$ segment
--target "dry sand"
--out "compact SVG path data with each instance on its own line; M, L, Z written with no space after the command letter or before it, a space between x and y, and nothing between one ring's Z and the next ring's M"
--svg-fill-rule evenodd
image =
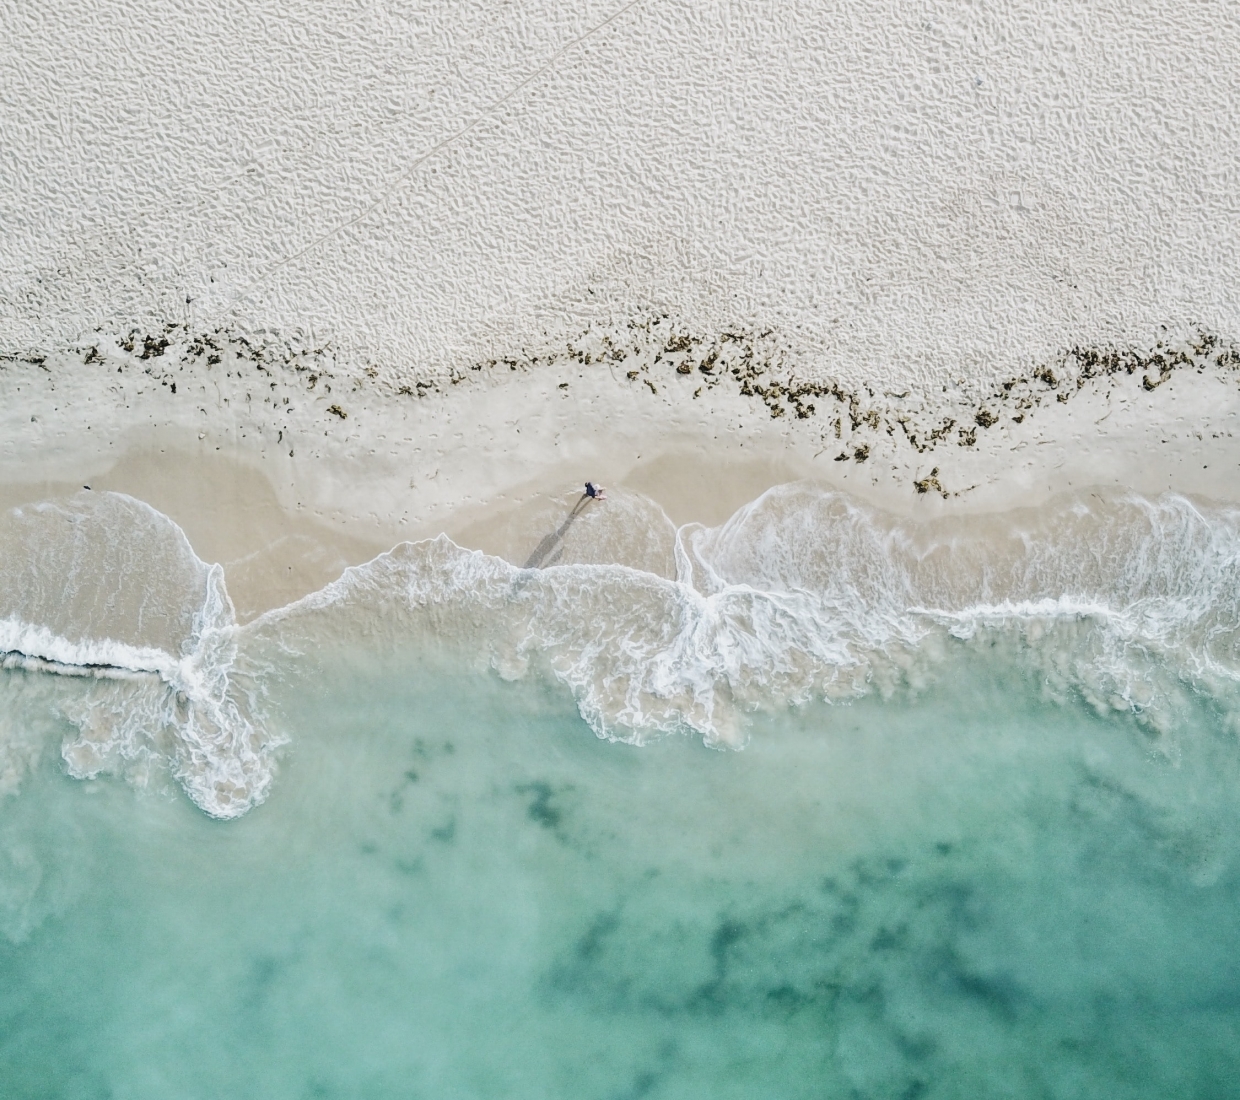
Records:
M5 159L0 201L0 353L52 353L99 327L112 334L182 321L195 330L273 331L333 349L354 373L371 365L394 383L573 337L588 326L620 328L654 310L709 335L738 327L779 333L816 373L891 390L1005 376L1074 344L1122 346L1195 324L1240 339L1240 268L1235 197L1240 180L1240 19L1231 0L1186 3L849 0L752 4L609 0L526 0L511 4L273 0L168 6L135 0L54 0L12 7L1 37Z

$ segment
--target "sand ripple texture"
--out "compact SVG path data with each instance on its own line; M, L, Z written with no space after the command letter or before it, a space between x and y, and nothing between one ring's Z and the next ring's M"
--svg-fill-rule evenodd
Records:
M1003 378L1066 347L1146 342L1162 326L1240 333L1234 199L1240 174L1240 19L1226 0L1196 4L880 3L717 5L616 0L536 0L518 5L296 3L192 4L171 10L114 0L18 5L5 17L3 56L5 178L0 258L0 353L50 352L93 330L183 322L193 330L308 332L349 359L410 379L658 309L703 332L771 327L804 344L809 367L851 384L948 381L969 374Z

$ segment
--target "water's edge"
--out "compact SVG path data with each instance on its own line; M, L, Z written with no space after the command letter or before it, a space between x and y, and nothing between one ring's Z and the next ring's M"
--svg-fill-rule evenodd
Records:
M893 517L840 493L796 482L769 490L718 528L674 527L659 512L626 501L561 522L521 567L440 538L399 545L299 601L239 626L219 567L202 563L174 522L130 496L96 492L14 510L0 519L0 665L79 680L58 705L73 730L61 748L70 773L81 778L162 760L197 805L213 817L236 817L267 796L286 725L265 703L269 679L299 657L358 640L378 654L395 645L447 647L474 667L490 667L506 680L541 673L568 685L582 716L599 737L638 744L668 733L692 732L714 747L743 746L753 712L818 700L921 690L960 647L997 648L1038 677L1047 696L1132 713L1167 743L1194 697L1208 698L1230 722L1240 675L1240 508L1201 505L1181 496L1081 493L1036 510L921 524ZM9 762L10 786L22 769Z

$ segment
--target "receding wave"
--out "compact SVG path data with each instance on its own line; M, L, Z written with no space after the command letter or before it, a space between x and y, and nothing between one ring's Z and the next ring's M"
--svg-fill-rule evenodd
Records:
M237 816L264 797L272 782L274 750L286 737L279 715L263 710L263 680L345 651L374 653L398 646L446 646L456 658L489 666L508 679L543 672L565 683L598 736L638 743L670 732L693 732L714 746L740 746L752 712L819 699L842 701L870 692L915 692L961 660L995 658L1026 667L1053 696L1134 714L1156 734L1171 732L1193 697L1207 697L1231 715L1240 679L1240 510L1196 504L1183 497L1085 494L1002 515L915 522L871 509L843 494L802 483L772 489L717 528L671 526L659 512L641 535L642 560L666 562L665 575L608 560L604 526L589 528L578 547L544 546L549 535L576 537L564 521L520 555L525 567L439 539L396 547L302 600L238 627L219 567L200 562L177 525L140 502L115 494L91 494L9 513L0 523L0 662L41 673L73 674L85 687L58 704L73 731L61 749L71 775L87 776L163 760L198 805L213 816ZM622 557L632 560L633 516L658 512L627 509Z
M83 492L67 500L15 509L0 519L0 665L88 680L83 691L62 694L57 709L74 731L61 750L71 776L86 778L107 771L143 771L155 757L167 764L196 803L213 816L230 817L244 812L265 794L271 778L271 737L252 723L229 678L238 647L235 616L225 588L222 567L201 562L176 524L149 506L122 494Z
M743 742L746 712L819 698L842 700L870 691L914 690L933 676L953 650L1001 647L1039 673L1049 693L1082 697L1097 707L1131 711L1158 731L1169 729L1192 691L1226 700L1240 677L1240 511L1199 507L1182 497L1080 496L1035 511L919 524L864 507L845 495L798 483L766 492L717 529L691 525L672 533L675 580L624 566L586 563L531 570L456 545L446 538L397 547L315 594L254 624L254 631L279 634L293 647L351 627L373 636L383 623L398 636L423 635L456 644L460 652L480 654L504 677L522 676L531 665L547 669L571 688L584 718L601 737L637 742L672 731L696 731L711 745Z

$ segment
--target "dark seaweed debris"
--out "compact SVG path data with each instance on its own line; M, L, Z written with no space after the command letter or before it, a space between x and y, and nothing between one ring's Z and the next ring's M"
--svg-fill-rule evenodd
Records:
M1135 376L1147 392L1159 388L1178 370L1240 372L1240 348L1199 327L1181 342L1159 340L1151 350L1074 346L1047 362L999 382L991 391L966 401L956 416L943 416L931 395L924 395L918 407L905 404L911 392L887 393L877 403L869 388L850 388L837 380L803 377L811 372L802 354L774 331L737 327L712 335L688 330L665 313L630 319L624 329L586 330L561 347L482 361L452 375L454 385L472 372L533 371L547 366L620 367L629 382L644 385L655 395L679 377L692 381L694 399L721 385L732 385L741 395L763 403L772 419L826 419L835 438L862 431L901 437L920 454L931 452L947 440L966 448L977 446L979 431L989 431L1006 418L1017 424L1048 400L1063 404L1092 383ZM836 460L866 461L869 443L840 452ZM919 492L938 491L933 474L917 483ZM417 383L419 396L438 386L433 383Z
M932 491L940 493L946 499L949 495L938 479L939 467L935 466L925 478L914 481L914 488L918 494L925 494Z
M359 372L342 368L333 344L275 332L244 333L222 328L198 332L183 324L169 324L150 332L134 327L118 335L97 331L95 339L78 344L82 364L120 372L139 369L176 393L172 374L195 362L229 372L292 376L317 393L331 393L333 385L368 386L397 398L420 398L495 372L533 372L548 368L603 369L649 390L652 396L686 383L695 399L721 386L761 404L772 419L825 421L825 432L844 444L835 461L865 462L871 455L871 441L844 439L857 433L901 438L919 454L931 453L947 441L968 449L977 446L980 434L1008 422L1019 424L1045 402L1066 403L1087 387L1133 379L1148 393L1161 387L1178 371L1240 373L1240 347L1200 327L1181 340L1159 339L1150 350L1078 345L953 405L954 415L945 415L937 394L884 393L878 400L868 387L852 388L822 375L792 342L774 331L737 326L712 334L693 331L663 312L631 318L623 326L589 327L567 341L417 377L369 363ZM937 469L912 483L917 493L943 492ZM0 356L0 369L6 361L48 368L41 354ZM344 405L334 402L326 411L344 420Z

